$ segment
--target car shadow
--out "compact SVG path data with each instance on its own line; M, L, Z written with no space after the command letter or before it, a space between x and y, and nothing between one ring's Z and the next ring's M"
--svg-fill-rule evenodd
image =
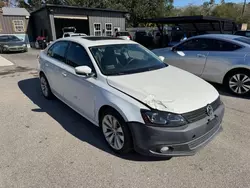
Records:
M22 80L17 83L21 91L35 104L40 108L34 109L30 109L34 112L45 112L49 115L55 120L68 132L73 136L84 142L86 142L91 145L101 150L126 160L137 161L154 161L167 160L167 158L159 158L153 157L143 156L134 152L124 155L119 155L115 153L109 148L104 139L99 127L97 127L77 113L58 99L52 100L48 100L43 97L40 88L39 78L32 78L30 79Z
M210 81L210 85L211 84L216 88L220 95L232 97L237 98L250 99L250 96L239 96L231 94L225 87L226 86L220 85L222 84L212 83Z

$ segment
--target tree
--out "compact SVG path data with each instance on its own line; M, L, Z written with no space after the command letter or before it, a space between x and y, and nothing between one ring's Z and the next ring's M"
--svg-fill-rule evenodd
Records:
M46 3L47 4L53 4L68 5L88 7L93 8L107 8L128 11L130 14L130 18L129 22L134 26L137 27L143 18L161 17L169 14L171 9L173 9L173 0L26 0L19 0L18 2L20 7L22 7L26 8L31 11L36 9L42 6L42 4Z
M1 8L5 6L5 2L4 1L0 1L0 8Z

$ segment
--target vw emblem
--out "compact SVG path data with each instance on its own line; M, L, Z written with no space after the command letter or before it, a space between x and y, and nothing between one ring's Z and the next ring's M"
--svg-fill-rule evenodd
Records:
M212 106L211 105L207 105L206 111L208 116L211 117L214 115L214 111Z

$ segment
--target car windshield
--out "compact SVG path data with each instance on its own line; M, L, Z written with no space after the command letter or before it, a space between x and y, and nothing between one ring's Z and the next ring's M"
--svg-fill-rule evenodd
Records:
M18 37L9 35L3 35L5 36L0 36L0 42L10 42L17 41L21 41Z
M101 71L105 75L119 75L136 73L154 70L163 68L168 66L160 60L156 55L147 49L137 44L116 44L114 45L110 45L98 46L90 47L90 50L96 61Z
M250 45L250 38L244 37L237 37L239 38L235 38L234 40L244 43Z

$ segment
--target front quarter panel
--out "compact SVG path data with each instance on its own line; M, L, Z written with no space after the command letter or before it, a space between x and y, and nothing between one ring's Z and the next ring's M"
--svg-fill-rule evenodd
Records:
M107 85L100 82L96 86L99 87L100 92L98 92L95 101L95 122L99 122L99 110L104 106L109 106L113 108L120 113L120 114L126 122L137 122L144 123L144 121L141 116L140 109L149 109L141 103L137 101L131 97L115 89L108 85Z

